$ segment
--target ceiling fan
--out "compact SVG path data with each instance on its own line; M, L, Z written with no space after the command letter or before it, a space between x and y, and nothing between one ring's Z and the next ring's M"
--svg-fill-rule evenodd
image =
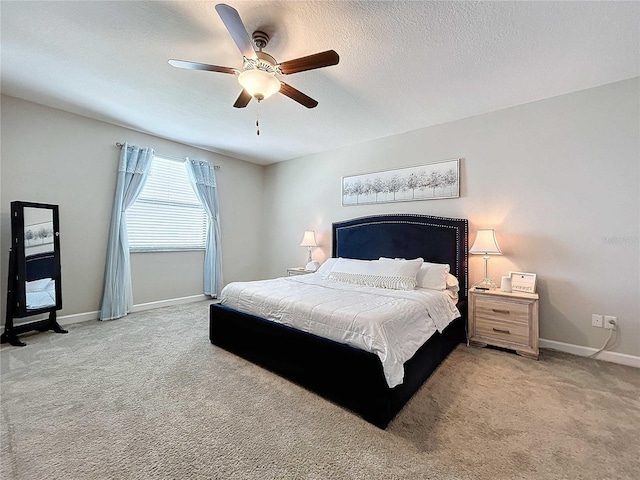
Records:
M237 10L225 4L218 4L215 8L243 56L243 68L239 69L206 64L174 59L170 59L168 63L173 66L179 68L210 71L238 75L238 80L243 89L233 106L237 108L245 108L253 96L260 102L278 91L309 109L318 106L317 101L278 79L278 75L286 75L339 64L339 56L335 51L331 50L279 63L270 55L261 51L269 43L269 36L261 31L255 31L250 38ZM258 48L257 52L253 45Z

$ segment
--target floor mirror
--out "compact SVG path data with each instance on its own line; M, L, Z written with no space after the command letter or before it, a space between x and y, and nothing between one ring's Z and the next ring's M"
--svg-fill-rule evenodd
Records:
M11 246L9 254L6 319L0 342L20 346L26 345L18 338L19 334L31 331L41 331L52 330L57 333L68 333L57 323L56 312L62 308L59 218L58 205L15 201L11 203ZM37 315L42 318L33 321L19 320Z

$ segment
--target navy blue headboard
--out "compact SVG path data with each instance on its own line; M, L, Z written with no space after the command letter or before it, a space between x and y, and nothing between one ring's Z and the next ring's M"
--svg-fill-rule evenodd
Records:
M421 257L426 261L434 263L449 263L451 273L457 277L460 283L460 299L466 298L468 287L468 220L462 219L410 214L389 214L357 218L332 224L332 256L368 260L377 259L382 256L393 258L414 258Z
M32 281L47 278L54 278L56 270L55 265L55 253L52 251L27 256L25 259L25 263L26 281Z

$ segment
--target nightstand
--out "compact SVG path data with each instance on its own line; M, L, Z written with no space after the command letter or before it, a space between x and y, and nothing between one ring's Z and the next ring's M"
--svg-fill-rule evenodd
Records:
M529 358L538 359L539 353L539 298L537 294L531 294L515 292L507 293L500 290L477 291L469 290L469 301L468 338L471 344L478 346L491 345L514 350L519 354Z
M287 276L303 275L307 274L314 273L314 272L306 270L302 267L294 267L290 268L287 268Z

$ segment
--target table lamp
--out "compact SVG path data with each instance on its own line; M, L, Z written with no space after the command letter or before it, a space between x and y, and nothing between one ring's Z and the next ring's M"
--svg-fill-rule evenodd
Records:
M308 248L308 254L307 265L305 266L305 270L310 271L316 271L318 267L318 262L312 261L312 255L311 251L312 247L317 247L314 231L305 231L300 246L304 246Z
M474 244L468 252L472 254L483 254L485 263L484 270L484 278L480 281L475 283L472 287L478 287L482 289L496 289L497 285L492 280L488 278L488 261L491 255L503 255L498 245L494 229L482 229L477 231L477 235Z

